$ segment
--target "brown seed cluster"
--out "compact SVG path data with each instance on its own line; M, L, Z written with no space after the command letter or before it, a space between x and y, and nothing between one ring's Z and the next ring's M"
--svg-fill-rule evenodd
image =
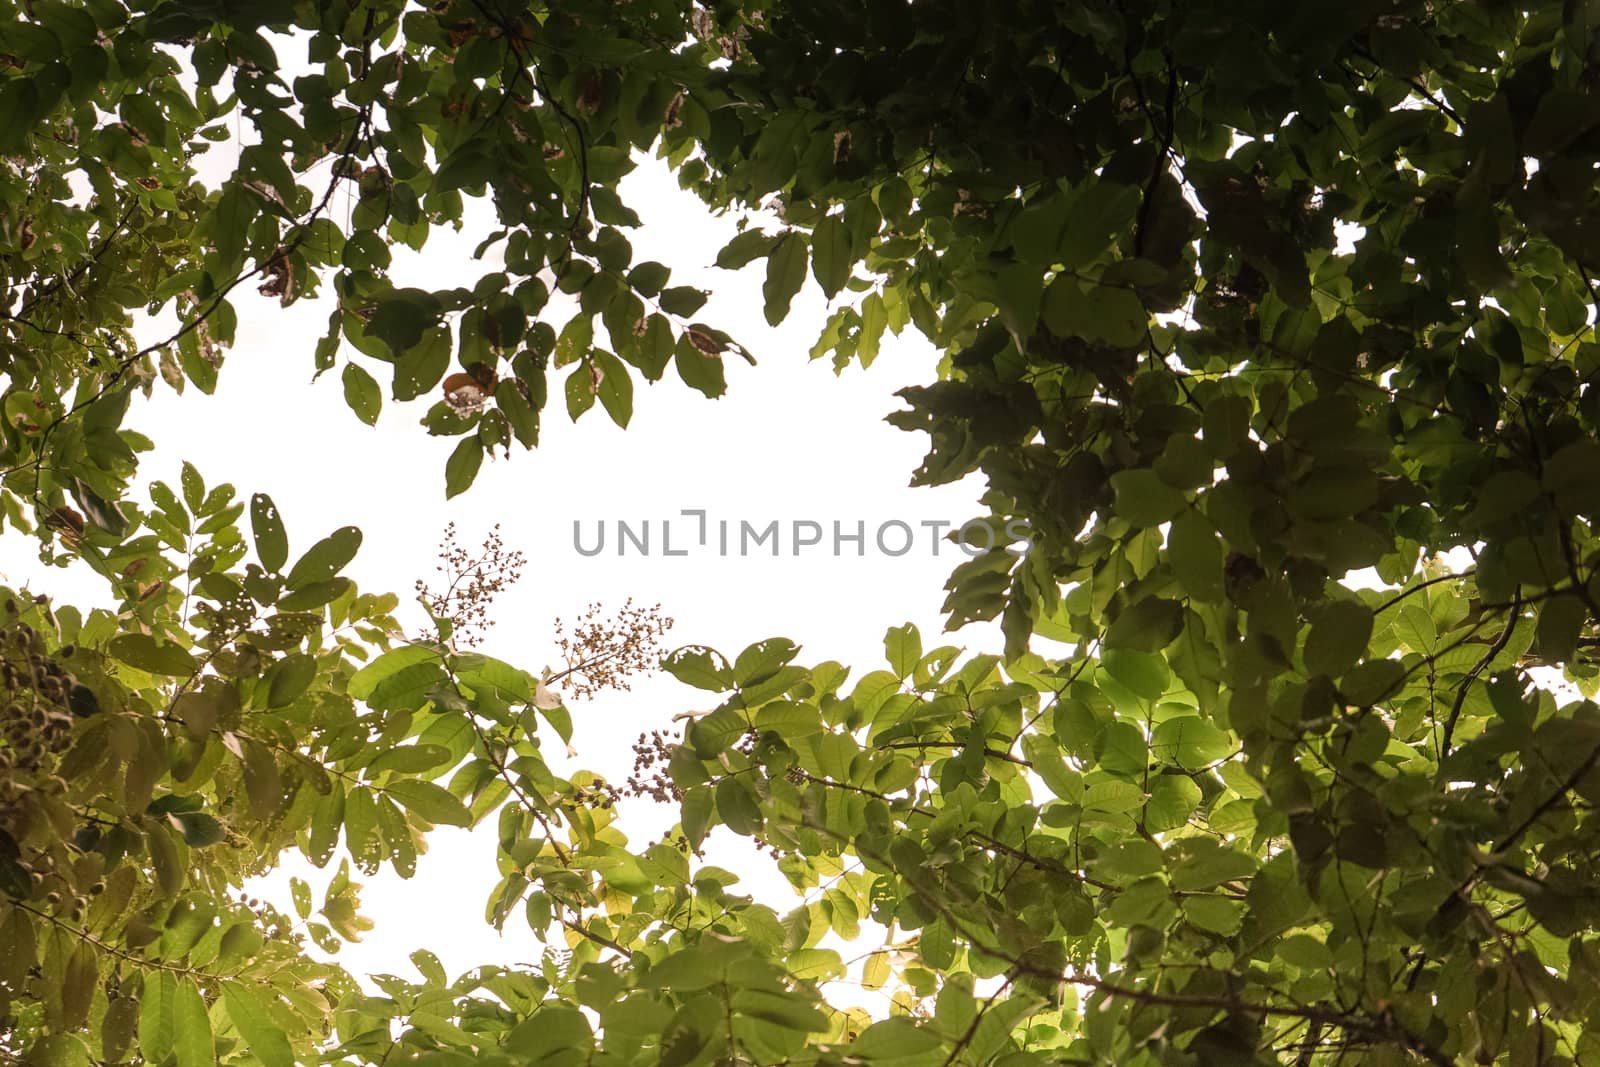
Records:
M559 618L555 623L557 642L566 667L549 680L561 682L574 698L587 699L606 689L629 691L631 676L656 670L661 662L660 641L674 621L663 614L659 604L647 608L635 607L630 598L613 617L604 618L600 604L594 604L568 628Z
M99 710L94 693L80 683L61 663L63 649L49 654L43 636L21 619L18 602L7 599L0 627L0 882L6 895L42 902L53 914L78 922L90 902L87 893L80 890L80 872L74 868L67 843L58 839L44 846L27 830L59 809L67 783L56 773L60 758L71 744L74 714L87 715Z
M441 575L442 589L436 590L421 578L414 583L417 595L434 617L447 620L451 630L448 638L458 647L467 648L475 646L495 623L489 613L496 595L520 579L526 560L521 552L506 549L497 524L485 537L481 547L474 553L458 544L456 525L452 522L446 526L440 545L437 572ZM423 632L423 640L441 640L437 627Z
M623 790L603 780L597 780L593 783L574 787L574 804L591 809L606 810L614 809L617 803L625 797Z
M659 842L650 841L645 844L646 851L658 843L674 849L687 855L691 854L703 860L705 856L704 850L692 848L687 836L679 831L669 833Z
M682 791L672 780L667 769L673 745L681 739L681 734L675 733L670 735L659 729L641 734L633 746L635 757L633 771L627 781L627 794L636 797L647 797L658 803L679 803L682 799Z
M92 700L94 696L54 659L46 655L42 638L27 624L17 621L0 629L0 742L0 809L13 802L25 786L19 777L33 777L70 742L72 700Z
M251 913L255 924L269 940L292 942L297 945L304 945L305 936L290 919L271 904L242 892L237 898L240 908Z

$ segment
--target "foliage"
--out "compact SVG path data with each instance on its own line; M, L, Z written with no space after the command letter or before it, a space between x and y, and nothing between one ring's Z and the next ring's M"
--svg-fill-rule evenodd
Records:
M34 1061L706 1064L1581 1063L1598 1059L1600 745L1596 508L1600 116L1592 3L1185 4L799 0L523 5L487 0L214 3L29 0L0 17L5 520L109 580L108 606L85 612L7 596L0 886L11 1045ZM937 384L909 391L895 424L930 435L925 484L983 472L992 530L1026 523L1027 544L994 544L951 576L949 622L1001 619L1005 663L890 630L885 671L802 665L782 639L724 657L683 648L668 668L724 701L675 739L644 740L637 789L682 804L674 841L629 849L605 782L550 773L539 732L571 730L550 681L451 645L442 614L432 640L402 641L385 600L341 579L359 535L337 530L290 566L284 523L265 496L245 507L194 471L136 503L128 488L146 439L123 422L137 390L214 386L245 283L284 303L327 293L333 315L313 358L368 424L385 402L427 399L427 432L457 438L445 489L463 492L488 456L535 443L553 371L574 419L598 404L626 425L638 375L721 396L732 337L695 318L705 295L632 258L617 181L652 150L713 208L751 213L718 265L763 263L765 316L778 324L810 276L836 305L812 355L869 365L887 332L914 326L944 352ZM362 932L345 865L318 913L298 890L294 920L229 896L284 850L405 874L428 826L493 819L500 874L488 920L525 922L554 945L540 969L484 968L452 981L422 949L418 982L378 978L379 997L302 950ZM695 851L716 825L759 842L807 898L787 915L744 897ZM486 273L469 287L406 287L391 252L462 224L482 232ZM891 995L890 1018L828 1008L828 984L848 980ZM1071 648L1051 659L1029 650L1036 636Z

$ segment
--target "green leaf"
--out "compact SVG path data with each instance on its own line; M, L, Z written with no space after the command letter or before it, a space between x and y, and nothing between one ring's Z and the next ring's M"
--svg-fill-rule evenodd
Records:
M719 983L724 978L724 970L714 948L708 950L696 947L675 951L653 965L643 977L643 984L648 988L670 990L679 994L690 993Z
M360 420L370 426L376 425L382 406L382 392L376 378L354 362L347 363L342 373L342 380L344 395L347 404Z
M1145 794L1136 786L1128 782L1116 781L1103 781L1086 788L1082 802L1083 809L1108 813L1126 812L1141 806L1146 800Z
M453 450L446 463L446 498L450 499L460 494L470 487L478 474L484 455L484 449L476 435L469 435L462 438Z
M294 1067L294 1054L286 1035L273 1019L249 987L240 982L228 981L222 984L222 999L229 1020L255 1058L265 1067Z
M325 865L332 856L344 816L345 792L343 785L337 782L331 784L331 789L317 800L311 821L308 839L305 850L308 857L319 866Z
M390 771L405 774L414 774L432 770L450 762L450 750L436 744L417 743L393 748L381 753L366 766L367 776Z
M295 590L334 578L342 568L352 560L359 549L362 539L362 533L355 527L343 527L317 543L301 557L290 571L285 581L288 589Z
M1048 329L1058 337L1081 337L1119 347L1132 347L1145 342L1150 314L1133 290L1120 286L1092 286L1086 291L1067 275L1058 275L1044 291L1040 310L1041 318Z
M286 707L307 690L316 676L317 664L315 657L302 653L293 653L274 663L264 677L267 684L267 705L270 709Z
M348 694L355 699L365 701L373 698L381 685L394 680L410 669L421 667L439 668L441 654L423 645L403 645L383 653L352 676L347 685Z
M344 595L352 588L353 584L349 579L340 577L324 582L312 583L293 592L282 595L276 601L277 608L282 612L297 612L314 611L334 602Z
M64 1026L83 1027L88 1020L98 982L98 965L99 957L94 946L86 942L80 942L71 948L60 979L61 983L60 991L61 1021Z
M811 241L813 274L825 294L830 300L842 290L849 279L854 261L851 245L851 236L840 215L830 215L822 219L813 230Z
M212 212L212 238L220 259L227 264L237 264L241 262L248 235L248 228L256 217L255 198L234 182L225 183Z
M1589 620L1588 610L1577 596L1556 596L1547 601L1539 611L1536 633L1540 652L1548 660L1555 663L1568 663L1575 655L1581 629Z
M251 922L239 922L227 927L220 940L217 961L222 964L230 965L248 962L256 957L265 945L265 938L262 931Z
M1538 499L1541 491L1540 483L1524 471L1514 469L1497 472L1475 485L1474 497L1476 505L1467 517L1467 522L1478 528L1517 516Z
M674 363L681 379L687 385L698 390L708 397L715 398L725 394L726 387L722 362L720 356L704 354L686 335L679 338L674 350Z
M199 662L187 651L175 644L159 641L151 635L132 633L121 635L111 640L106 649L115 659L152 674L187 677L195 674L200 668Z
M1315 937L1308 934L1294 934L1279 941L1275 947L1275 953L1278 957L1291 965L1307 971L1320 971L1332 966L1333 962L1332 954L1326 945Z
M673 358L677 342L668 319L661 314L652 314L646 319L642 335L638 336L634 345L620 348L620 353L626 360L639 369L647 381L653 382L661 379L667 366Z
M888 325L888 314L886 305L881 295L873 291L863 300L861 308L861 327L857 344L857 355L863 369L869 368L877 357L884 332Z
M175 1037L175 1009L177 994L177 978L169 971L161 971L147 977L144 986L138 1030L140 1052L147 1063L159 1063L173 1054Z
M1187 839L1169 853L1169 865L1173 888L1186 891L1198 891L1238 879L1247 878L1256 873L1259 864L1255 858L1238 849L1211 839L1194 837Z
M30 1067L88 1067L96 1061L91 1058L90 1051L83 1038L76 1034L57 1034L42 1037L29 1048L25 1056L18 1059L18 1063L25 1063Z
M870 1061L896 1060L925 1054L941 1047L943 1042L936 1031L930 1027L919 1026L908 1018L894 1017L874 1023L861 1033L850 1046L852 1056Z
M1037 326L1042 298L1042 282L1040 269L1033 265L1021 263L1006 266L999 271L995 280L995 300L1000 312L1001 320L1019 346L1025 346L1033 335Z
M571 420L575 422L593 406L599 391L600 372L592 361L586 359L567 376L564 388L568 413Z
M759 1019L791 1031L804 1033L821 1032L828 1028L828 1018L801 993L783 993L762 989L745 988L734 990L728 1002L735 1017ZM884 960L882 966L887 967L887 955L877 954L870 958L866 966L871 969L873 960ZM872 988L864 975L863 984L864 988Z
M388 783L383 788L383 793L408 810L435 824L465 827L472 825L472 816L460 800L441 787L430 782L404 779Z
M82 479L74 477L72 491L88 522L118 538L122 537L128 527L128 521L117 504L102 497L91 489Z
M1131 648L1109 649L1102 654L1101 663L1107 674L1138 696L1150 701L1157 701L1165 694L1170 685L1171 674L1165 659L1160 655Z
M1140 468L1120 471L1112 475L1110 481L1115 494L1114 507L1117 515L1135 526L1152 527L1172 520L1185 505L1185 495L1170 486L1151 469Z
M1185 918L1191 923L1201 929L1225 936L1231 936L1239 931L1246 913L1246 905L1241 901L1223 895L1196 895L1183 898L1182 907Z
M397 290L375 308L366 324L366 333L384 341L393 357L398 358L421 343L425 332L437 324L439 315L437 300L432 294L413 289Z
M535 692L543 687L527 673L501 660L475 653L451 656L452 671L475 692L496 691L519 703L541 702Z
M696 313L706 303L707 293L703 290L688 286L679 286L665 289L661 292L658 303L663 311L670 315L686 318Z
M909 677L922 658L922 644L920 635L916 627L909 622L902 626L890 628L885 635L884 644L888 661L897 678L903 680Z
M1056 797L1074 803L1080 799L1083 790L1081 777L1067 766L1058 748L1047 739L1038 734L1028 733L1022 739L1023 750L1035 772Z
M351 856L362 869L371 870L382 857L380 837L377 830L377 818L375 796L371 789L357 787L348 789L343 816L346 845ZM342 935L346 934L346 928L353 929L354 917L353 909L347 912L336 907L331 899L326 902L322 912ZM330 889L328 896L332 898L338 895Z
M205 506L205 481L193 464L186 459L178 476L178 481L184 491L184 502L195 515L200 514L200 509Z
M216 1062L212 1032L206 1004L199 989L192 979L186 977L177 984L173 1003L174 1051L178 1067L215 1067Z
M1118 721L1107 724L1095 738L1094 753L1096 768L1118 775L1143 775L1149 765L1149 749L1144 733L1131 722Z
M100 1026L101 1061L121 1062L135 1039L140 1007L132 998L120 998L114 1003L108 1003L105 1016Z
M174 812L167 817L176 824L186 844L196 848L204 848L218 844L226 840L227 834L216 818L204 812Z
M629 272L627 276L628 285L643 297L653 297L660 293L669 279L671 272L670 268L658 262L647 261L636 264Z
M396 400L405 401L416 399L430 392L439 384L449 366L450 350L448 334L442 328L432 330L416 345L395 360L391 394Z
M766 279L763 285L764 311L767 322L774 327L778 325L787 317L793 297L799 293L804 281L808 258L806 241L803 235L795 231L789 231L779 238L768 258Z
M505 1040L505 1048L516 1053L523 1062L587 1062L593 1043L593 1034L587 1018L575 1007L548 1001L545 1006L510 1031ZM570 1053L565 1057L556 1055L564 1052Z
M788 970L794 977L803 981L838 979L844 977L845 969L837 952L823 948L812 948L795 951L788 955Z
M743 836L752 836L760 830L763 819L757 803L740 779L729 777L719 782L715 790L716 809L721 820L732 831Z
M1357 706L1371 706L1393 695L1403 683L1406 672L1404 667L1398 660L1382 659L1364 662L1346 674L1340 681L1339 688L1346 701Z
M438 167L434 174L433 181L434 188L440 192L481 186L492 179L500 170L501 162L486 151L482 145L475 141L468 141L449 154Z
M1365 653L1373 630L1373 615L1370 609L1354 600L1337 600L1329 603L1315 613L1304 651L1305 668L1310 674L1337 677L1349 670Z
M746 689L767 681L798 654L799 648L793 642L783 638L771 638L749 646L736 657L733 667L733 677L736 684Z
M715 265L723 269L736 270L759 258L767 256L779 239L758 229L748 229L739 233L719 251L715 259Z
M286 531L279 512L271 498L265 494L257 493L252 496L250 507L252 530L257 556L265 570L271 573L278 573L287 561L288 545Z
M1168 553L1171 566L1188 595L1196 600L1215 603L1224 599L1223 571L1224 553L1221 541L1209 522L1198 511L1186 511L1174 519L1168 534Z
M1176 765L1186 770L1200 770L1228 756L1233 750L1234 744L1230 735L1197 716L1176 716L1157 725L1152 735L1150 747L1156 758Z
M538 444L540 415L524 392L520 381L507 378L500 381L496 387L495 394L496 408L507 420L518 442L526 448L533 448Z
M593 354L594 363L601 375L598 393L599 402L618 427L626 428L631 418L633 409L633 384L627 366L613 354L597 348Z
M1184 607L1176 601L1158 597L1148 597L1130 605L1119 614L1105 635L1104 644L1107 649L1131 649L1148 653L1155 653L1166 647L1182 631L1184 619Z
M566 323L556 341L553 356L553 365L558 368L578 362L588 355L593 345L593 320L591 315L579 313Z
M1135 186L1103 179L1086 183L1072 201L1061 237L1058 254L1060 262L1070 268L1079 269L1094 261L1110 248L1112 242L1134 219L1144 195L1142 190Z
M1406 604L1400 608L1394 623L1394 634L1408 650L1431 656L1437 651L1438 641L1437 624L1426 609L1416 604Z
M703 842L708 831L715 811L713 790L707 786L685 790L681 806L681 828L692 847L698 848Z
M1144 812L1145 827L1152 833L1162 833L1185 825L1202 802L1202 791L1193 779L1185 775L1164 774L1154 777Z
M1546 491L1552 494L1563 511L1574 513L1592 513L1600 503L1600 487L1593 476L1596 469L1600 469L1600 443L1588 438L1582 438L1561 448L1545 463L1541 472L1541 484Z

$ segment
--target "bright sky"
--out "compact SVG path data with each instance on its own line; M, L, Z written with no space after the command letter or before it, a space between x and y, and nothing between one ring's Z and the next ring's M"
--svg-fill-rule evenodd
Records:
M293 556L341 524L362 527L365 547L347 572L369 591L393 590L408 602L415 578L432 577L439 534L450 520L470 548L497 522L508 546L529 558L523 579L495 607L497 625L481 649L531 670L557 663L551 622L576 617L589 605L657 604L676 620L667 645L707 644L731 655L760 638L785 635L803 646L800 663L837 659L863 673L881 666L883 630L909 620L921 626L927 647L941 643L943 582L964 555L947 541L936 548L923 520L961 523L977 514L978 483L914 490L907 484L927 441L884 424L897 388L932 380L935 355L918 337L888 338L876 365L835 377L829 364L806 358L827 314L822 295L810 281L781 330L768 328L761 313L761 263L738 275L709 266L735 230L735 218L714 218L660 166L648 164L626 180L622 194L647 222L631 236L636 262L654 258L675 268L671 284L694 284L715 294L697 318L727 330L759 358L759 367L728 359L729 394L713 402L669 376L653 388L636 379L634 418L624 432L597 405L575 426L566 415L560 377L552 376L539 449L485 465L470 493L445 503L442 467L456 440L430 438L416 422L436 396L404 406L387 403L377 428L364 427L345 406L337 369L312 386L312 347L328 321L328 301L305 301L287 310L253 294L239 302L239 335L213 396L176 396L160 384L151 402L137 401L128 420L158 443L142 463L142 477L177 484L180 460L193 461L208 481L271 494L285 518ZM405 956L417 946L434 950L453 974L479 964L537 960L541 945L513 918L501 939L482 921L485 899L495 880L493 818L477 834L439 829L409 882L386 872L364 881L363 906L377 928L339 957L354 973L414 974ZM661 676L588 703L572 702L578 766L623 782L632 766L631 744L640 732L669 726L674 713L708 708L707 695ZM706 549L673 559L660 555L660 521L672 517L675 549L698 530L683 509L706 509L714 534L716 521L783 524L782 556L719 557ZM464 286L494 267L470 261L481 230L434 235L424 257L396 258L402 285ZM102 599L94 578L45 571L13 533L0 556L0 579L89 605ZM718 830L708 859L746 874L744 888L784 910L797 900L768 862ZM623 824L640 846L675 821L675 812L636 799L624 805ZM876 551L872 533L888 520L902 520L918 532L912 550L895 559ZM616 556L616 520L638 525L652 519L652 556ZM866 556L832 554L834 522L849 532L866 523ZM971 627L949 641L975 651L1000 651L997 627ZM821 523L824 543L792 556L790 530L795 519ZM587 559L572 546L575 519L591 547L599 521L607 525L607 551ZM285 869L309 878L317 901L331 873L292 859ZM283 874L254 889L290 912ZM365 362L387 389L387 367ZM552 733L545 746L553 760L562 750ZM563 307L550 318L558 330L570 313Z

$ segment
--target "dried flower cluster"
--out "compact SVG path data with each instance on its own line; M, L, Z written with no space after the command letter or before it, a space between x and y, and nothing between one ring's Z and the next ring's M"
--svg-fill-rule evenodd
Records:
M458 544L456 525L452 522L446 526L440 545L437 572L442 576L443 588L437 592L421 578L414 585L418 596L433 617L448 622L448 634L433 628L423 633L424 640L449 640L463 648L475 646L495 623L488 613L495 598L501 591L519 580L527 559L522 553L505 549L498 524L487 534L480 549L475 554Z
M646 608L635 607L631 599L611 618L602 618L600 605L594 604L568 628L559 618L555 624L557 642L566 667L546 681L562 683L574 698L589 698L606 689L630 690L630 676L658 669L661 660L660 639L673 624L673 619L663 615L659 604Z

